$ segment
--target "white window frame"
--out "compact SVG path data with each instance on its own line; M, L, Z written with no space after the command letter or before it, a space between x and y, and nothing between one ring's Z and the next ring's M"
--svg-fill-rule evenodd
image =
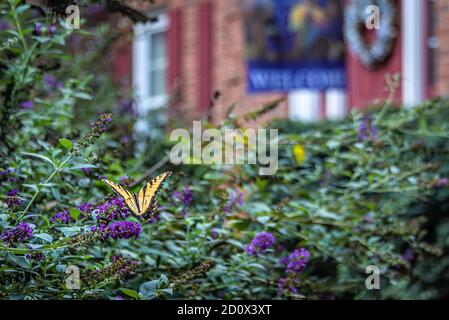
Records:
M425 49L425 31L424 18L423 16L425 1L419 0L402 0L402 28L403 32L402 37L402 98L403 102L406 107L413 107L418 105L424 101L426 84L425 81L425 67L424 63Z
M163 13L157 15L158 17L158 21L153 23L139 23L134 26L133 55L133 85L137 109L140 114L146 114L148 111L162 107L168 103L168 94L153 96L150 95L151 82L150 65L150 58L151 46L150 35L161 32L166 32L168 28L168 16Z

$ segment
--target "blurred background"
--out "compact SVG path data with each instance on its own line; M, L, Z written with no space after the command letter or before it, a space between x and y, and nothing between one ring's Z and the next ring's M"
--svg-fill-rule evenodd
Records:
M428 98L449 93L448 71L449 45L448 25L449 3L445 0L370 1L284 0L188 0L159 0L154 3L129 2L158 20L134 26L134 36L123 39L114 52L113 67L116 80L125 88L133 88L138 109L143 112L166 105L170 108L183 110L182 117L195 118L211 111L213 121L218 122L225 116L226 108L233 103L237 103L236 114L257 109L263 102L284 97L285 101L282 106L262 119L283 118L306 121L343 118L352 108L363 109L385 100L387 95L385 76L389 74L400 74L401 78L394 96L394 101L409 106L416 105ZM378 6L379 25L368 24L374 21L376 12L368 10L370 5ZM209 111L215 90L221 92L221 97Z
M366 0L348 1L324 0L10 0L0 2L0 223L2 239L0 266L15 273L0 276L0 298L113 298L152 299L156 297L199 299L251 299L255 298L330 299L425 299L449 297L449 126L448 99L440 98L449 94L448 0ZM174 144L169 137L172 129L192 126L192 120L202 120L203 127L225 129L263 126L279 129L279 169L275 176L260 176L256 166L175 165L168 159ZM102 180L106 178L132 189L165 170L175 173L159 195L160 210L149 223L125 219ZM109 270L107 266L118 262L114 255L131 253L141 263L132 279L102 288L102 281L92 281L92 288L77 296L61 287L57 266L71 263L87 270ZM48 242L50 251L82 231L103 222L95 213L106 205L121 220L116 223L135 226L136 239L112 239L107 246L92 238L82 246L73 245L69 258L61 252L28 257L28 244ZM374 264L382 269L382 291L365 290L366 266ZM81 28L74 30L68 25L66 8L74 3L80 8ZM284 259L310 255L307 270L287 270ZM260 246L261 234L270 244L259 249L267 255L254 257L253 249Z

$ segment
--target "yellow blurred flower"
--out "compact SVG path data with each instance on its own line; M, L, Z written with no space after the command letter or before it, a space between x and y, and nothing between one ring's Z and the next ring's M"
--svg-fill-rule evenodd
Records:
M326 23L326 15L322 9L318 6L312 6L303 4L299 4L292 9L290 16L290 27L294 30L298 30L303 28L307 23L309 18L312 19L313 23L318 24L316 25L321 25Z
M293 147L293 151L297 165L300 166L304 162L305 158L305 150L303 146L299 144L298 144Z

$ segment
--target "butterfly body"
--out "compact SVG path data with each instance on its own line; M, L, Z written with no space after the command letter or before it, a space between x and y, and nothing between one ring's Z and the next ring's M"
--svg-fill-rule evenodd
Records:
M157 201L156 197L157 193L160 189L164 180L170 176L172 172L165 172L147 183L141 190L137 193L132 192L117 184L106 179L102 180L109 186L119 195L123 198L126 205L133 215L147 219L152 217L157 209Z

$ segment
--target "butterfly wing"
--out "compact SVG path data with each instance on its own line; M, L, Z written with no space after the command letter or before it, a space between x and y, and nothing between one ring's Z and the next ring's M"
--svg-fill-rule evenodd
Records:
M165 179L171 175L171 172L165 172L147 183L139 192L137 197L138 201L138 205L140 209L140 215L144 215L155 210L157 206L156 195L160 189Z
M139 210L138 204L136 202L133 194L124 188L115 183L110 181L106 179L101 180L106 183L109 186L119 195L124 199L125 203L128 207L135 215L139 215L140 211Z

